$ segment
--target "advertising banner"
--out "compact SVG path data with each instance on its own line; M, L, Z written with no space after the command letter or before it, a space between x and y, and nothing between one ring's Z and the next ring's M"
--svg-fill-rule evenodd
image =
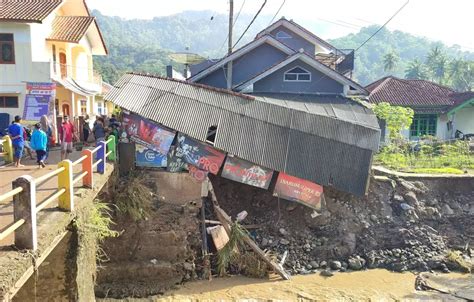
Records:
M309 181L292 176L286 174L281 171L278 176L273 195L281 198L293 201L299 202L305 205L318 210L321 208L321 196L323 193L323 187L319 185Z
M136 166L147 167L166 167L167 165L167 156L166 154L162 154L151 149L146 148L145 146L138 144L136 144Z
M162 155L166 157L175 136L175 132L166 129L156 124L146 120L137 115L131 114L124 114L123 118L125 129L131 140L146 147L147 148L153 150Z
M225 162L221 176L228 179L249 185L265 189L268 189L273 175L273 170L267 169L260 166L236 157L232 157L228 156Z
M50 120L54 123L55 120L54 115L54 102L56 90L56 83L27 82L26 87L27 93L25 97L25 104L23 114L23 121L38 122L42 115L47 115Z
M183 158L176 153L176 148L175 146L171 146L167 156L167 167L166 171L174 173L179 172L181 172L188 169L187 164L183 159Z
M190 165L188 166L189 170L189 174L196 180L200 182L202 182L206 179L208 175L208 171L201 170L194 166Z
M178 132L178 136L176 148L176 155L181 158L187 163L193 165L197 167L201 170L207 171L215 175L219 172L219 170L222 165L225 158L225 153L218 150L210 146L190 138Z

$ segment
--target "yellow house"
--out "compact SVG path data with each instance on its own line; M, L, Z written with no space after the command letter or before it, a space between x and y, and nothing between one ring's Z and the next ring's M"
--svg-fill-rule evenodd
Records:
M84 0L2 0L0 15L0 114L8 114L11 122L13 116L23 114L27 82L45 82L56 83L55 110L55 115L60 118L65 114L76 118L86 114L94 114L95 95L102 94L102 77L94 71L92 55L107 55L107 50L95 18L91 16Z

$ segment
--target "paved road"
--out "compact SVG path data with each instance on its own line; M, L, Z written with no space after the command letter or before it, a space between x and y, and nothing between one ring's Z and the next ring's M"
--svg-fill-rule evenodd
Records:
M36 178L47 173L48 173L57 168L57 164L60 160L60 153L59 149L51 151L46 168L40 169L38 167L35 160L29 158L22 161L25 167L20 168L16 168L12 165L4 166L0 166L0 194L6 193L12 189L12 181L21 176L26 175L30 175ZM13 222L13 216L12 199L6 201L0 202L0 230L1 230ZM38 204L54 192L57 187L57 177L53 177L48 181L37 188L37 202ZM2 241L0 241L0 246L12 245L14 238L13 234ZM74 151L69 158L73 161L81 157L81 153L78 151ZM77 165L74 169L75 174L81 171L81 165ZM57 207L57 202L53 202L46 208L52 208ZM78 188L82 185L79 181Z

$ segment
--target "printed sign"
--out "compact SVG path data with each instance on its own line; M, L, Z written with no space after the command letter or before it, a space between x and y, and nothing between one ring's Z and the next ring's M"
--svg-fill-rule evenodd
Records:
M184 161L182 157L178 156L176 153L176 148L175 146L171 146L167 156L167 171L172 173L181 172L185 170L187 170L188 166L186 162Z
M239 158L233 157L228 156L225 162L221 176L228 179L249 185L265 189L268 189L273 175L273 170L267 169L260 166L244 160Z
M176 148L176 155L182 158L184 162L195 166L202 170L207 171L215 175L219 172L220 167L221 167L225 157L225 153L217 150L203 143L199 142L184 135L178 132L178 136Z
M131 140L146 147L146 148L151 149L163 155L163 156L167 154L170 148L175 136L175 132L170 131L163 128L156 124L146 120L137 115L131 114L133 115L124 114L123 117L124 124L127 134L130 136Z
M167 156L166 154L162 154L151 149L146 148L145 146L138 144L136 144L136 166L147 167L166 167L167 165Z
M25 97L25 103L23 116L23 120L28 121L39 121L42 115L48 115L49 112L50 96L42 95L35 95L27 94Z
M200 182L202 182L206 179L208 175L208 171L201 170L194 166L190 165L188 166L189 170L189 174L196 180Z
M36 122L39 121L42 115L47 115L50 120L51 121L55 122L54 113L54 103L56 88L56 83L27 82L26 87L27 93L25 97L25 104L23 114L23 120L28 121L32 121Z
M281 198L293 201L299 202L307 206L317 209L321 209L321 196L323 192L323 187L319 185L309 181L292 176L286 174L281 171L278 176L273 195Z

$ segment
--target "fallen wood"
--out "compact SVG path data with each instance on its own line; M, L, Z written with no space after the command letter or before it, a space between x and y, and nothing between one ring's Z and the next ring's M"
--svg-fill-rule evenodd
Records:
M290 279L290 274L284 270L280 264L275 263L267 257L265 253L260 249L250 237L246 235L243 238L244 242L264 261L272 267L283 279L288 280ZM233 222L228 214L219 206L214 190L210 181L208 181L209 189L210 194L211 192L211 198L216 215L229 236L231 230L229 225Z

